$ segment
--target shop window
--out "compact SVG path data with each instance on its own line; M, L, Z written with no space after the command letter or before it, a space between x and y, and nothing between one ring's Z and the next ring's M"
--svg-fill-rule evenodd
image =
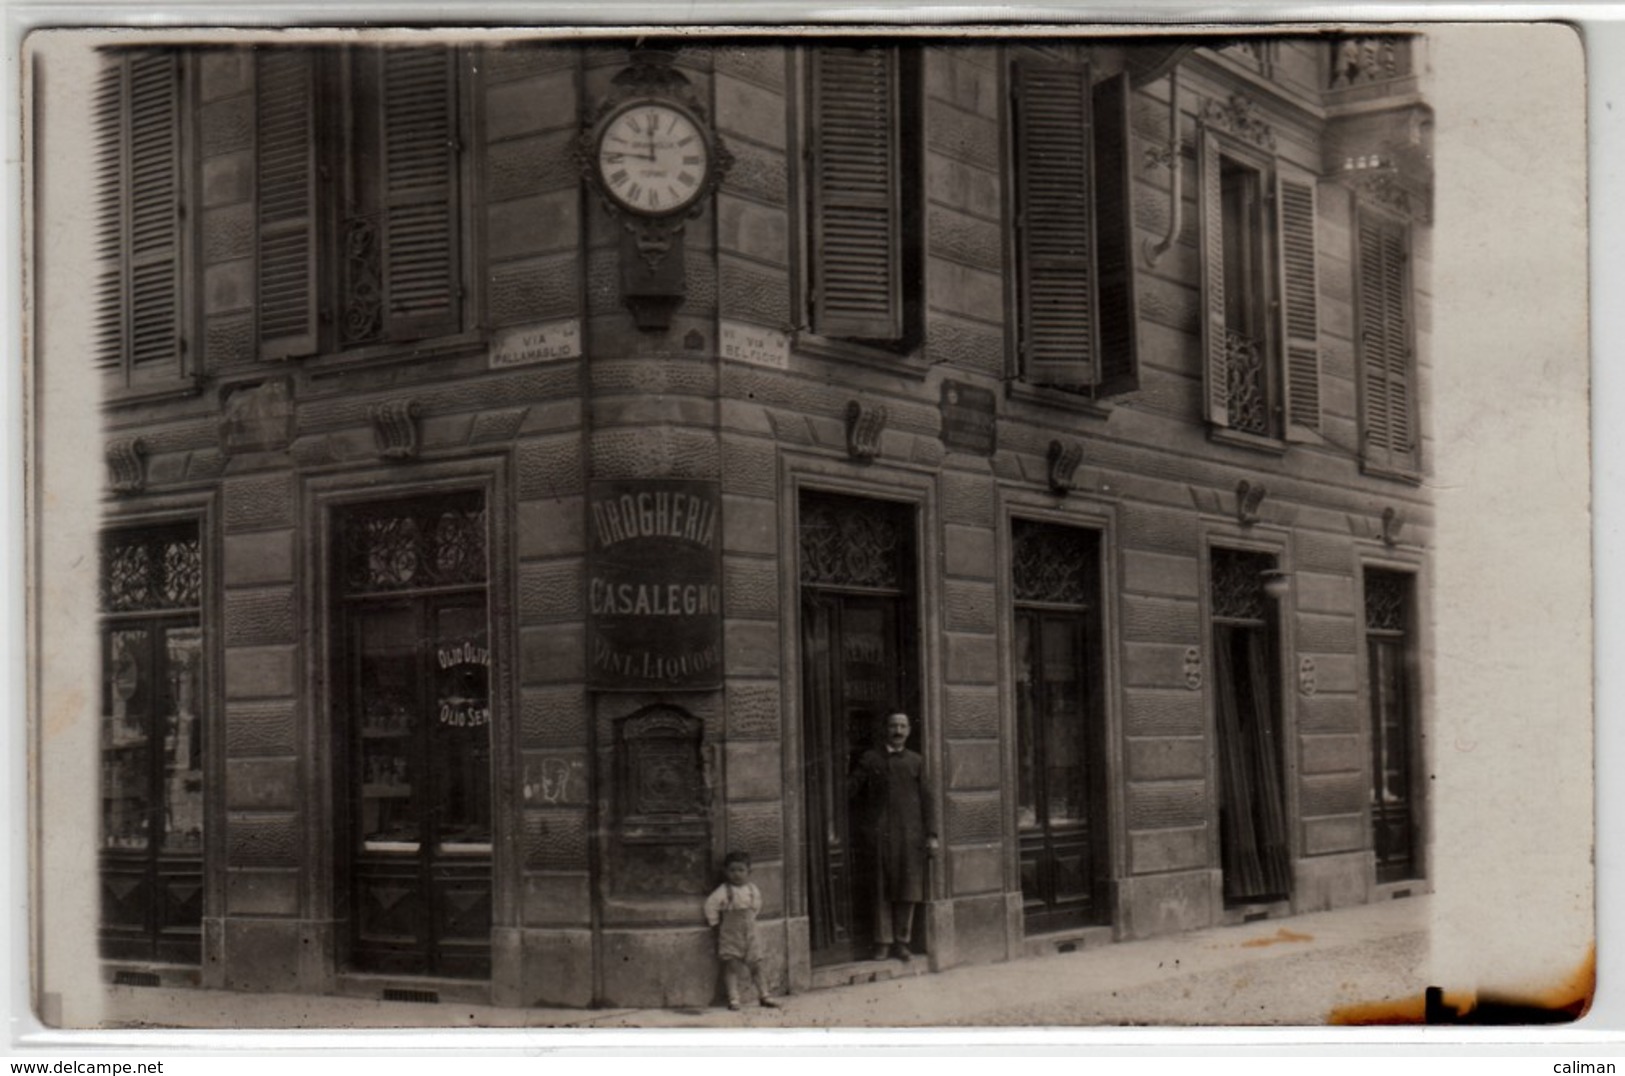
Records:
M1277 609L1264 590L1265 575L1278 565L1271 554L1214 548L1210 562L1210 592L1216 736L1219 770L1221 862L1225 903L1235 905L1287 899L1291 890L1290 828L1287 823L1279 662L1279 629Z
M917 346L921 334L923 273L920 213L921 136L919 49L890 47L853 48L820 45L805 52L807 169L806 198L806 323L811 332L827 337L860 341L904 352Z
M1126 73L1094 83L1088 63L1067 64L1022 58L1014 65L1012 108L1018 344L1022 375L1028 382L1104 397L1138 388L1137 321L1132 254L1132 176L1129 141L1130 90Z
M1217 120L1201 129L1199 151L1206 394L1206 418L1215 429L1271 441L1318 440L1320 425L1320 364L1315 242L1315 187L1313 177L1274 157L1274 135L1249 111L1235 102L1227 109L1210 106L1209 115ZM1220 132L1226 126L1240 129L1252 137L1245 139Z
M270 48L257 54L259 346L263 358L286 358L331 350L432 339L457 333L472 324L463 244L466 226L464 90L461 53L446 47L368 47L330 51Z
M102 951L108 958L193 963L199 961L203 896L205 683L201 618L203 579L202 553L195 523L115 531L104 537L101 566L102 656L101 784L100 788Z
M184 167L188 111L183 90L183 60L175 50L144 50L111 53L100 72L95 105L99 144L97 167L99 252L95 363L109 374L117 390L172 386L188 375L187 319L190 315L183 254L189 234L187 206L192 196Z
M1371 818L1377 882L1401 881L1419 876L1415 787L1417 736L1414 719L1414 651L1411 623L1412 575L1368 568L1364 576L1371 754Z
M1411 310L1411 287L1408 228L1401 222L1363 206L1358 213L1356 250L1357 326L1361 403L1361 439L1364 465L1367 471L1414 477L1420 468L1415 413L1415 364Z
M1028 932L1054 930L1108 921L1105 789L1105 722L1100 630L1100 561L1098 536L1092 531L1016 520L1012 532L1018 779L1016 803L1022 891Z

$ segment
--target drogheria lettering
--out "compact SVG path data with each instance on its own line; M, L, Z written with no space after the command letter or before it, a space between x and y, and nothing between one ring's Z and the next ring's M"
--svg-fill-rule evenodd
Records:
M707 615L720 611L720 588L713 584L612 584L600 578L594 578L590 585L591 612L596 615L681 616Z
M707 499L682 493L646 492L598 500L593 503L592 511L599 544L604 547L635 538L667 537L691 542L709 548L715 543L716 507Z

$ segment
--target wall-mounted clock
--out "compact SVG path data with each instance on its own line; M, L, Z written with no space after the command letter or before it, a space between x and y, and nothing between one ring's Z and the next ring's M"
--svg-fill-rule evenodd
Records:
M713 157L710 138L698 119L685 109L669 101L648 98L631 100L618 106L598 123L594 136L596 179L605 195L623 210L635 214L661 217L688 212L709 189Z

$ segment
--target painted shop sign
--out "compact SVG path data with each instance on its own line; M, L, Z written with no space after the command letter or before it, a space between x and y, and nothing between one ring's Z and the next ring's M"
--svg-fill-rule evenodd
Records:
M996 423L995 394L991 390L954 381L945 381L942 386L940 405L943 444L948 448L990 457L996 449Z
M505 330L494 334L489 357L489 368L500 369L579 357L581 353L580 324L576 318Z
M701 480L619 480L592 482L589 493L589 680L592 687L611 690L708 689L720 686L722 677L721 521L719 484Z

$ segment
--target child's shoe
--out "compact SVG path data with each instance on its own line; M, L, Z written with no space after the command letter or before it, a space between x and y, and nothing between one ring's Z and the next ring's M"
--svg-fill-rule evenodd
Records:
M730 999L728 1003L728 1009L732 1011L741 1011L741 1003L736 999Z
M759 1003L761 1007L772 1009L782 1009L782 1003L771 997L764 995L759 998Z

